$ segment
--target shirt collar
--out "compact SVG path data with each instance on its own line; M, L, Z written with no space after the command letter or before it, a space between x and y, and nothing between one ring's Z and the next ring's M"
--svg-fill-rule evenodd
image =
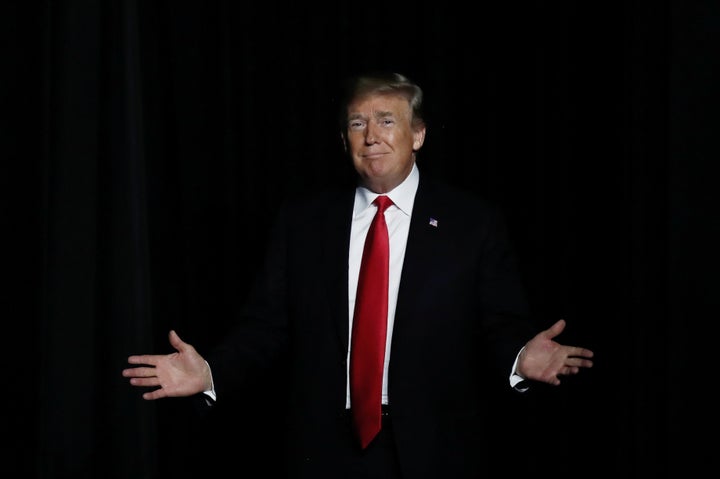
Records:
M414 198L419 184L419 170L414 162L412 170L405 180L392 190L385 194L392 200L395 206L409 216L411 215L414 202ZM355 193L354 216L365 210L375 199L379 195L362 186L358 186Z

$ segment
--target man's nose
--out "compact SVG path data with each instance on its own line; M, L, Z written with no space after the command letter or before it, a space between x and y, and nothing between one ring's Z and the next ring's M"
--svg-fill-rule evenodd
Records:
M366 144L372 144L377 142L377 138L376 127L374 124L370 123L367 126L365 134L365 140Z

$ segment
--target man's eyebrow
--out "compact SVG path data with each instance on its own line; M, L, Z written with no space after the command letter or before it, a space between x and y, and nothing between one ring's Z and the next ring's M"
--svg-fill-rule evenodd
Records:
M374 116L377 118L381 118L393 116L393 112L389 111L377 111Z

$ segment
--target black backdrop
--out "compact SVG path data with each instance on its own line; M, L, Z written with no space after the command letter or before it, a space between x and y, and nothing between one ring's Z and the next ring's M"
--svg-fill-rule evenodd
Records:
M194 416L183 398L149 403L119 375L129 354L170 352L166 334L171 327L202 352L220 340L229 327L258 262L271 216L284 195L348 178L349 165L342 155L334 118L337 85L346 75L371 68L402 71L425 87L429 123L428 139L419 159L420 168L475 190L505 208L539 328L565 317L570 324L560 340L594 349L597 366L557 388L537 387L526 401L501 395L493 412L497 467L508 471L629 477L641 474L658 477L704 469L712 457L694 432L705 429L714 413L706 382L715 375L705 354L718 308L714 248L719 232L710 163L717 158L720 5L715 2L654 1L598 2L545 1L460 5L444 2L335 4L211 1L84 1L3 2L2 150L6 271L10 286L4 289L7 419L13 477L133 478L196 477L226 471L245 478L256 465L272 473L278 465L278 412L282 407L282 373L270 374L246 399L206 419Z

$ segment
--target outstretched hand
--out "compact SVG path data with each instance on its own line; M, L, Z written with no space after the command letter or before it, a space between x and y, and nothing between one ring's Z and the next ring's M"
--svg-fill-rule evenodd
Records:
M553 385L560 385L559 376L575 375L583 368L590 368L593 364L591 359L594 355L593 351L582 347L568 346L560 344L553 340L565 329L566 321L561 318L548 329L539 333L528 342L520 355L518 365L518 373L526 379L547 383Z
M208 390L213 386L209 367L203 357L189 344L182 341L175 331L169 331L169 342L177 352L165 355L134 355L128 357L128 363L140 366L124 369L121 374L129 379L130 385L144 387L157 387L153 390L143 393L143 399L152 400L168 397L186 397Z

